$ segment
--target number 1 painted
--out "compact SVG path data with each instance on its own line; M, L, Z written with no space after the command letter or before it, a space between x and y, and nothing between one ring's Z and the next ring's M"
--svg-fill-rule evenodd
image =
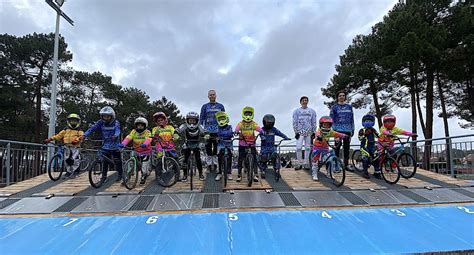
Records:
M63 226L64 227L69 225L78 220L78 218L73 218L69 219L70 221L61 226Z

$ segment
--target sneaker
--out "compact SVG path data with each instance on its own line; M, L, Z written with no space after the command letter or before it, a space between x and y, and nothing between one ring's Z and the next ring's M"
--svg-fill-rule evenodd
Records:
M242 178L241 176L238 176L236 181L239 182L241 182Z
M347 170L345 171L354 172L354 168L352 166L348 165L346 165L345 169Z
M215 178L215 181L220 181L222 177L222 174L217 174Z
M367 179L370 179L370 176L368 172L366 171L362 173L362 176Z
M253 180L254 182L258 182L259 180L257 176L254 176Z
M144 175L141 177L140 184L142 185L146 183L146 179L147 177L148 176Z
M188 178L187 176L183 176L183 179L182 177L181 182L187 182Z
M381 177L381 173L380 172L376 172L373 174L374 178L381 179L383 179Z
M262 171L261 174L261 178L264 179L265 179L265 174L266 176L265 171Z
M298 170L302 169L302 165L297 165L299 166L295 166L294 170Z
M227 177L228 180L233 180L232 174L228 174Z
M200 181L204 181L205 179L204 175L200 174L202 175L199 175L199 179Z
M318 181L318 176L319 175L315 174L313 175L312 176L312 180L314 181Z

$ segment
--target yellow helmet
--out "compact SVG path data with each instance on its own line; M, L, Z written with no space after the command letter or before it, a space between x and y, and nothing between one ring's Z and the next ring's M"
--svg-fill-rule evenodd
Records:
M226 112L220 111L221 112L217 112L215 115L218 125L222 127L227 125L229 122L229 118Z
M253 120L254 116L254 108L249 106L247 106L243 108L242 113L242 117L244 121L249 122Z
M68 115L66 121L67 119L67 124L71 129L75 129L79 127L81 123L81 119L78 114L73 113Z

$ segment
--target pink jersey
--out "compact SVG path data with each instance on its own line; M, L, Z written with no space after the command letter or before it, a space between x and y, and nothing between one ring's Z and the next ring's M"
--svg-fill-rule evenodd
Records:
M255 135L255 131L260 132L258 133L262 132L262 128L254 121L248 122L242 121L241 120L236 127L235 131L241 133L240 137L239 146L251 146L255 145L256 136Z

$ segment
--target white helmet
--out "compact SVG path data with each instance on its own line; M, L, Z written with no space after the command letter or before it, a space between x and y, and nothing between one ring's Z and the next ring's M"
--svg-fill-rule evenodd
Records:
M102 116L107 115L111 116L113 121L114 118L115 120L115 111L111 108L113 107L107 106L106 106L102 108L99 113L102 119Z
M135 119L134 124L135 127L140 123L145 125L145 129L146 128L148 127L148 123L147 119L146 119L143 117L139 117Z
M195 112L189 112L186 116L186 123L188 127L192 130L196 129L198 127L199 123L199 114Z

